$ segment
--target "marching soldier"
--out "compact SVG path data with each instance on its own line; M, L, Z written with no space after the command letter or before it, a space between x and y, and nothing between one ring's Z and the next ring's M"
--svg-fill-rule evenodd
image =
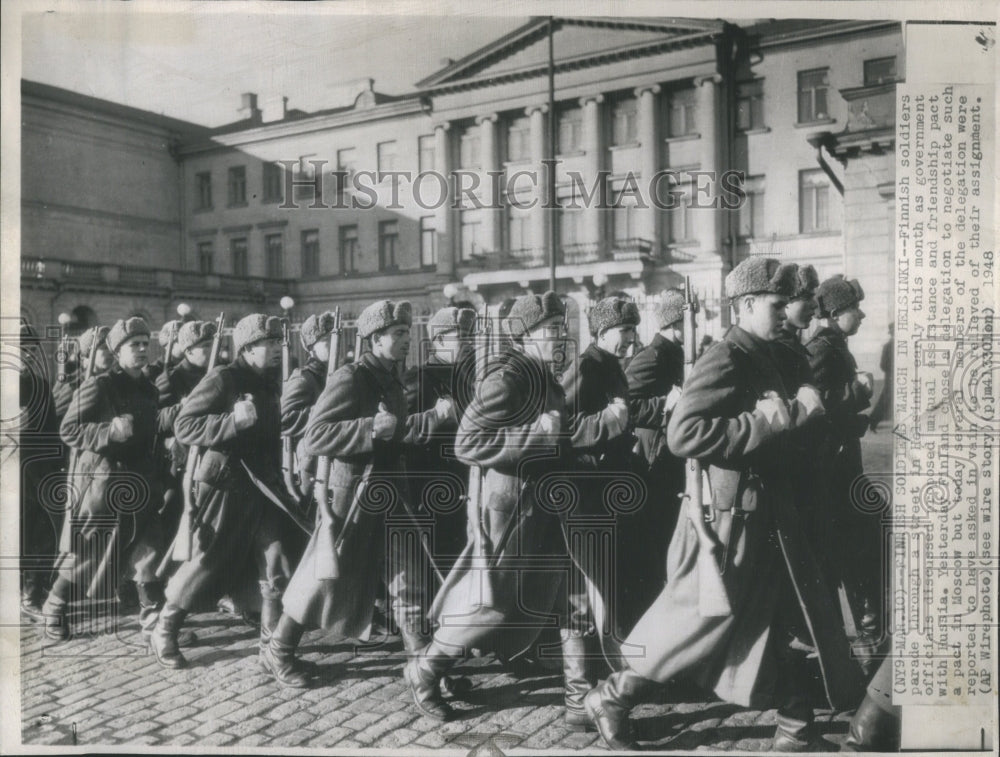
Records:
M105 326L95 326L83 332L78 339L78 347L75 371L67 373L64 380L57 382L53 388L56 418L60 423L65 415L74 393L83 380L84 368L92 349L95 338L98 342L93 369L93 376L103 374L111 368L114 358L105 342L109 329Z
M119 576L108 575L108 566L119 564L138 587L140 606L140 625L145 633L152 627L163 602L162 587L154 576L165 538L157 515L160 493L154 453L157 425L157 400L155 386L141 373L146 364L150 330L141 317L118 321L107 333L106 345L118 361L108 372L86 379L75 393L59 430L65 443L78 451L71 489L77 499L64 523L57 566L58 575L44 606L46 637L61 641L70 635L66 621L67 605L77 590L92 596L102 587L117 587ZM109 526L113 527L110 542L105 546L101 533Z
M816 295L820 316L827 319L827 325L816 333L807 346L813 375L824 404L831 448L826 457L827 489L832 495L826 527L830 536L825 543L833 552L832 560L847 591L860 633L854 649L868 668L879 644L881 629L881 542L879 515L870 515L857 510L852 501L851 488L863 474L860 439L868 431L869 419L860 412L869 406L873 388L871 375L858 371L857 364L847 346L847 338L856 334L865 316L859 305L865 295L857 280L847 280L842 276L835 276L821 283Z
M166 602L152 635L152 645L159 664L172 669L187 665L178 647L178 635L184 618L206 590L221 591L231 571L252 556L256 564L262 603L260 642L264 645L280 612L280 604L294 560L291 521L270 504L251 478L251 473L262 482L279 482L280 446L279 375L281 330L280 319L253 313L236 323L232 337L235 359L230 364L213 368L187 397L174 423L176 441L186 445L199 445L203 450L193 471L195 498L190 526L191 558L180 565L166 586ZM177 538L186 538L182 529Z
M305 454L301 448L301 442L309 417L309 413L325 386L329 353L329 338L334 325L333 313L328 311L320 315L311 315L303 323L300 330L300 341L308 353L306 364L293 372L283 387L281 399L281 433L292 438L292 448L296 450L295 460L302 488L305 492L316 473L316 458Z
M620 637L633 612L636 618L645 608L634 608L637 599L631 586L624 578L622 569L633 560L633 549L642 545L627 543L635 536L631 514L612 513L603 499L607 487L632 469L631 458L635 439L630 422L627 381L620 362L634 342L636 329L641 317L634 302L616 297L608 297L597 302L589 313L589 327L594 340L569 366L561 380L566 398L574 457L574 481L581 498L578 507L565 515L571 521L578 517L607 522L615 516L614 554L609 580L599 580L602 597L609 598L610 626ZM583 697L593 684L586 658L598 658L600 650L593 648L594 635L588 633L590 617L574 618L569 627L561 630L565 694L565 720L570 726L585 727L589 722L583 707ZM571 604L588 607L586 594L571 600ZM601 557L577 555L586 566ZM603 572L599 566L593 573L598 576Z
M625 641L645 648L645 656L629 658L625 666L585 696L585 707L607 746L614 749L634 749L627 713L648 695L650 681L666 682L688 672L723 699L743 706L760 703L769 683L777 681L778 725L774 745L775 750L801 750L811 743L812 709L802 697L810 680L804 659L789 647L801 627L811 629L828 700L835 707L850 707L859 695L860 675L850 669L848 646L838 626L832 603L802 532L786 481L782 441L789 430L800 427L823 409L816 391L806 386L793 398L787 397L767 343L778 337L794 271L773 259L758 257L741 262L726 278L726 290L737 308L738 324L696 363L668 424L668 444L674 455L697 459L707 471L712 497L707 517L700 503L688 504L669 547L668 584ZM700 598L705 569L720 573L727 607L721 610ZM698 560L700 549L713 559Z
M306 627L318 627L348 638L368 638L381 573L385 572L392 609L408 652L422 647L425 588L400 553L399 539L390 544L386 571L386 513L378 508L375 500L389 489L404 508L410 507L401 460L405 444L425 444L440 425L453 417L453 401L442 398L428 411L408 416L399 370L410 348L411 303L380 300L365 308L356 322L360 338L368 340L372 349L353 362L338 369L323 390L310 415L302 446L305 454L332 458L329 480L333 503L319 503L317 526L285 594L284 611L260 660L282 685L301 689L311 684L294 655ZM343 547L340 553L330 537L331 530ZM333 560L337 570L323 568ZM367 497L369 488L381 492Z
M787 392L791 394L796 392L803 384L815 385L810 364L810 356L801 339L801 332L809 327L816 310L815 291L819 284L817 273L812 265L796 267L795 284L786 307L786 319L776 339L771 342L772 353Z
M165 355L155 361L151 361L144 370L144 374L153 382L162 374L167 363L174 363L182 357L183 351L179 346L177 338L182 322L178 320L170 320L165 323L158 333L158 342L164 351L171 345L171 356Z
M53 398L45 368L45 358L38 338L26 322L22 322L20 335L22 356L22 366L19 378L19 402L18 447L21 476L21 611L29 622L40 623L44 618L41 605L50 580L58 538L59 518L51 506L52 498L46 496L51 478L58 475L63 458L59 427L55 414Z
M507 321L510 347L494 361L461 420L456 440L459 460L482 468L482 493L478 512L470 512L469 527L475 547L472 560L458 561L435 600L435 616L441 623L428 646L405 665L404 674L417 708L429 717L446 721L453 712L439 692L439 679L472 649L500 648L507 657L532 646L542 627L536 614L552 614L567 597L563 572L519 569L517 559L567 554L559 518L546 503L539 503L532 485L548 472L566 471L571 461L567 437L560 435L566 408L565 393L549 367L565 347L565 307L554 291L540 295L525 295L513 302ZM579 628L587 620L588 606L580 601L561 617L562 628Z
M434 554L443 570L449 569L466 543L466 521L464 509L457 506L468 475L468 468L448 451L454 448L458 423L474 393L475 367L470 342L476 316L475 311L467 308L445 307L438 311L427 323L431 352L423 365L409 369L404 377L409 414L423 413L434 407L441 396L453 399L456 409L456 420L440 425L428 446L410 448L407 452L408 471L413 477L414 502L419 503L438 501L434 491L436 485L455 495L449 504L450 511L434 513Z
M655 311L659 329L649 345L633 357L626 370L630 405L634 418L638 461L647 489L646 504L632 521L634 538L628 541L641 547L630 551L631 562L623 566L623 581L637 595L629 604L637 614L630 616L626 625L628 630L661 591L666 580L666 549L676 525L684 482L684 462L670 453L666 440L666 426L680 393L684 370L683 331L684 294L678 290L666 290Z
M178 331L176 342L183 357L177 365L161 372L156 378L160 411L159 420L159 432L167 459L167 469L164 476L164 502L163 506L164 524L167 533L175 533L183 510L183 493L181 489L181 478L187 457L187 447L176 440L173 429L174 423L185 399L205 375L216 327L215 323L202 321L191 321L182 325Z

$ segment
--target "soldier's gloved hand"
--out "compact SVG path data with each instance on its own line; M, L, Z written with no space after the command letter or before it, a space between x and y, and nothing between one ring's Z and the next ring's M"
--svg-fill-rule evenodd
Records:
M756 403L754 415L763 419L772 433L779 433L790 428L790 416L785 401L772 392L767 395Z
M874 380L871 372L857 371L855 379L868 400L872 397L874 388Z
M535 423L535 433L546 441L555 443L561 430L561 418L558 411L552 410L545 413L541 414Z
M803 384L799 389L796 395L795 402L797 406L796 421L796 425L800 426L812 418L818 416L823 415L825 411L820 394L816 388L807 384Z
M452 399L448 397L442 397L437 400L434 408L439 421L445 421L449 419L454 419L454 403Z
M257 422L257 414L255 406L252 399L246 399L235 402L233 410L235 423L237 430L243 430L251 427Z
M681 388L675 385L665 397L664 416L664 424L666 424L670 414L678 402L681 395Z
M121 443L127 441L133 434L133 417L129 413L113 418L110 424L110 428L109 437L111 441Z
M373 438L385 440L391 440L395 432L397 421L396 416L389 412L384 403L380 403L378 411L373 419Z
M624 433L626 429L628 421L628 409L623 398L617 397L603 410L604 420L609 432L613 436L618 436Z

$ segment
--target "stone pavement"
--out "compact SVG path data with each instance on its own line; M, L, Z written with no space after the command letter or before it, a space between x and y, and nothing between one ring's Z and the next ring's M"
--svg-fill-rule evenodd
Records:
M490 738L503 749L600 750L596 734L570 731L562 725L561 675L556 671L538 671L533 677L515 678L490 656L468 661L461 669L475 685L467 697L456 705L460 717L445 725L418 715L400 676L405 654L394 636L379 648L358 651L357 643L326 639L316 631L303 640L303 658L315 664L317 687L307 690L282 689L257 666L257 634L238 620L214 612L192 616L188 625L200 636L198 645L185 651L191 666L181 671L164 671L140 644L136 616L122 618L117 633L84 633L59 646L43 640L38 628L27 626L21 631L22 737L25 745L135 745L171 747L301 747L350 749L407 747L424 753L440 747L470 749ZM748 710L716 701L705 703L702 693L673 688L664 690L657 703L639 706L632 714L643 749L768 751L776 712ZM821 714L819 732L835 743L846 735L847 715Z

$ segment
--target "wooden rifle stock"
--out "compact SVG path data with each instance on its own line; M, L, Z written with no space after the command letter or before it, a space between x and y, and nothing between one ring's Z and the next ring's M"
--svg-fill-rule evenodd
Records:
M287 492L298 498L303 497L295 478L295 466L293 444L291 434L282 434L282 467L283 481ZM290 332L288 320L284 319L282 325L282 387L289 381L291 371L290 360Z
M719 545L705 523L714 521L715 515L712 502L705 507L702 464L696 459L688 458L685 467L686 474L684 498L685 510L698 536L699 548L697 561L699 588L699 612L702 617L721 617L730 615L732 611L722 576L722 569L718 564L716 555ZM698 303L691 290L690 279L685 280L684 326L685 382L689 377L697 358L696 323Z

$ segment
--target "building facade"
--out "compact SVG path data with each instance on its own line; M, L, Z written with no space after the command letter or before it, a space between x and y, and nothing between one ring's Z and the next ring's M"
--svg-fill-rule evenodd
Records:
M417 83L411 95L385 96L369 80L359 81L342 104L316 113L289 110L283 97L259 108L256 94L244 94L240 121L210 130L25 81L22 298L24 314L37 321L85 307L102 323L137 311L159 324L184 300L203 318L224 308L234 318L260 308L277 312L281 295L294 297L296 319L339 304L349 318L376 297L410 298L423 316L445 303L444 286L454 284L476 305L547 288L553 267L557 288L571 298L574 323L585 340L584 310L595 296L622 290L646 304L687 277L704 302L701 328L719 338L730 321L722 285L726 272L748 255L765 254L816 266L823 277L840 272L863 280L869 318L853 344L863 367L873 370L890 319L893 199L894 84L902 75L902 32L898 22L784 21L738 26L717 21L558 18L553 29L555 109L548 107L548 19L537 19ZM555 135L554 164L548 162L550 129Z

